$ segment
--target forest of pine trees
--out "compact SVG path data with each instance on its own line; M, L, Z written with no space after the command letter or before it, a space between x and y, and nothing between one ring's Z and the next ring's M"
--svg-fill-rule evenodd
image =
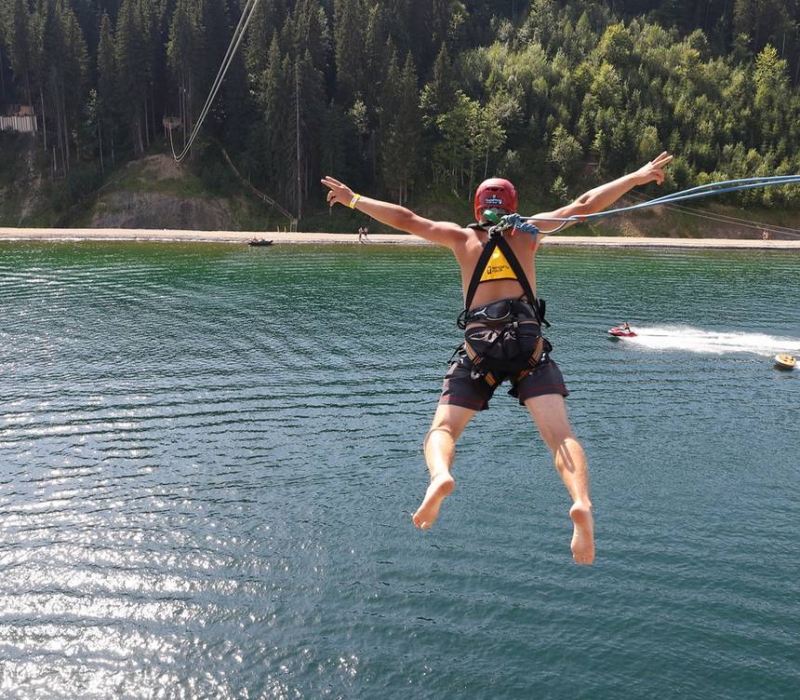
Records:
M246 5L258 1L256 11L202 127L195 149L219 143L253 184L299 216L324 205L318 180L329 172L363 191L404 203L431 191L453 192L466 199L478 181L489 175L505 175L546 198L561 199L579 187L588 170L613 177L667 149L676 154L669 186L677 189L722 179L800 173L800 0L573 0L483 0L0 0L0 112L21 104L33 105L39 122L38 139L56 177L69 179L77 167L101 172L164 144L163 117L175 117L183 125L172 132L179 151L194 128ZM743 193L741 202L781 207L800 203L797 191L768 189Z

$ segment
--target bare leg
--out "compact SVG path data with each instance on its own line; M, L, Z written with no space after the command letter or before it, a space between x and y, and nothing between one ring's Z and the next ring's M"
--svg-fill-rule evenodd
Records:
M564 398L559 395L547 395L528 399L526 405L537 426L543 439L552 452L556 468L572 498L573 504L569 513L574 525L571 547L575 562L579 564L592 564L595 556L592 507L589 491L589 482L587 462L583 449L575 438L569 425Z
M459 406L439 405L435 414L430 430L425 437L424 452L431 480L421 504L412 517L413 523L418 527L426 531L437 520L442 502L454 490L455 482L451 474L451 469L455 456L455 444L463 429L476 412Z

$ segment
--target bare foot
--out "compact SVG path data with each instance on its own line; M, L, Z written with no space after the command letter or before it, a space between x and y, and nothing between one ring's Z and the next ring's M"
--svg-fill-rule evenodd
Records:
M437 518L442 502L453 490L455 483L453 477L449 473L445 472L433 477L421 505L412 517L413 523L419 528L426 530L430 528Z
M570 516L574 524L574 531L571 545L574 561L578 564L590 565L594 562L595 552L593 530L593 517L591 512L591 508L581 504L577 503L572 506L570 512Z

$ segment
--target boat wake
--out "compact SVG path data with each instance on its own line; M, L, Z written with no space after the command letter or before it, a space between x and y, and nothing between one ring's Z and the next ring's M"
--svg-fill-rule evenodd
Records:
M684 350L692 352L710 354L751 353L761 356L770 356L780 353L800 354L800 339L756 333L707 331L697 328L684 326L636 327L637 337L625 338L623 342L655 350Z

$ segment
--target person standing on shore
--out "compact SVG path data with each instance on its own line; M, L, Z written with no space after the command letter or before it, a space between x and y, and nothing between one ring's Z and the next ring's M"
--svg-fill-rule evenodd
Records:
M474 201L476 223L466 227L453 223L427 219L402 206L362 196L329 175L323 179L329 205L340 204L357 210L387 225L450 249L459 264L465 303L458 325L465 330L465 341L455 355L444 380L441 396L423 447L431 482L412 520L417 527L426 530L437 520L442 502L454 490L455 482L451 473L457 440L476 412L487 409L495 388L507 378L513 387L509 393L525 406L553 457L556 468L573 501L569 514L574 524L571 548L576 564L592 564L595 558L594 529L586 455L570 427L564 398L569 394L558 366L549 356L553 346L540 334L545 321L543 302L535 297L535 254L543 237L559 227L561 219L584 216L606 209L634 187L664 180L664 167L673 159L666 151L637 170L591 190L561 208L531 217L539 231L532 235L517 229L503 231L491 225L502 216L517 212L517 191L509 181L493 177L478 186Z

